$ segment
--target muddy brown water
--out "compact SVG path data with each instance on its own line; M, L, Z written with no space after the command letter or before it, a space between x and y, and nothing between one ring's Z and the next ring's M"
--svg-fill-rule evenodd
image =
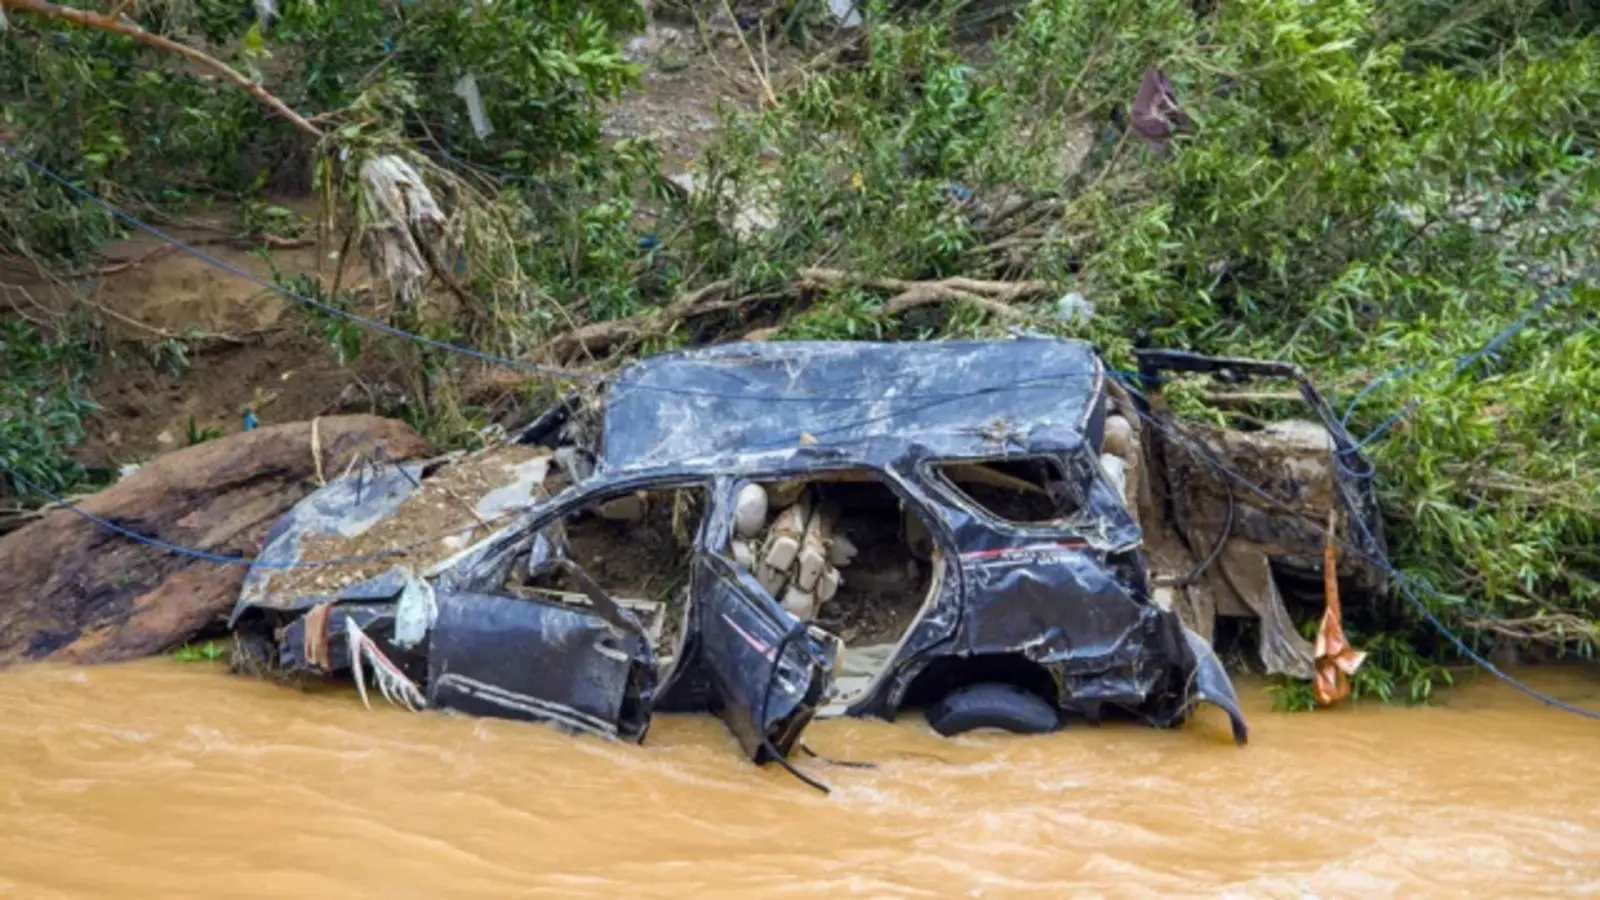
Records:
M910 716L899 723L836 721L815 725L807 739L821 753L880 762L874 771L801 764L833 785L832 796L816 795L781 771L746 765L718 721L696 717L663 717L642 748L567 736L543 726L362 708L352 690L304 692L227 675L219 665L158 660L92 669L28 668L0 674L0 897L992 897L1173 896L1303 897L1600 895L1600 724L1550 710L1481 677L1450 692L1439 707L1411 709L1362 705L1310 715L1272 714L1259 685L1240 685L1255 730L1247 749L1228 745L1223 718L1210 710L1177 732L1113 725L1037 738L984 735L944 741ZM1524 675L1563 698L1600 706L1600 678L1591 672L1539 670Z

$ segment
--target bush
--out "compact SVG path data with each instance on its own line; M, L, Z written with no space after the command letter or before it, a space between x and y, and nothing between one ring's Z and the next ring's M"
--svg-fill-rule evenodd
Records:
M1370 434L1395 558L1449 621L1478 633L1592 649L1600 607L1600 415L1596 320L1600 296L1591 280L1559 293L1492 355L1461 361L1534 307L1542 289L1593 271L1600 179L1594 162L1600 131L1600 11L1591 4L1526 0L1256 0L1193 4L1167 0L1031 0L987 43L961 39L965 4L950 1L913 14L874 3L861 38L789 80L782 103L755 114L727 113L725 133L696 168L706 190L678 200L661 191L649 146L598 142L598 106L633 78L616 38L637 23L634 2L385 5L283 2L283 18L264 33L235 7L199 1L166 24L265 78L299 109L336 114L327 151L408 153L452 210L449 240L470 298L445 332L506 353L524 353L573 325L645 312L680 289L730 278L736 292L760 293L784 337L928 337L1002 334L1006 324L978 305L957 302L890 316L872 279L974 278L1042 280L1094 300L1091 321L1063 322L1047 302L1021 308L1033 327L1092 338L1114 365L1129 366L1135 345L1282 358L1302 364L1342 402L1356 435ZM0 88L28 102L6 105L8 134L102 193L147 201L260 188L262 171L314 148L232 91L196 90L190 76L127 41L20 19L0 45ZM74 204L12 167L5 175L0 244L63 260L114 230L95 209ZM1128 132L1129 105L1149 68L1166 73L1194 127L1157 152ZM1401 633L1430 660L1445 654L1399 605L1352 614L1356 639ZM747 324L732 312L622 345L653 351ZM495 133L479 141L453 88L461 74L474 75ZM823 264L861 276L851 288L794 291L800 269ZM743 237L722 224L756 202L771 209L777 228ZM1436 671L1382 636L1393 672L1432 683ZM331 152L319 158L324 187L358 191ZM1374 672L1372 693L1424 696ZM771 22L816 24L791 3ZM429 358L430 380L457 371ZM660 221L641 217L647 187Z
M84 385L94 360L81 342L48 340L28 323L0 317L0 486L7 487L12 495L36 503L39 496L26 489L25 481L56 493L70 489L84 473L70 457L70 451L84 438L83 419L97 409L85 396Z

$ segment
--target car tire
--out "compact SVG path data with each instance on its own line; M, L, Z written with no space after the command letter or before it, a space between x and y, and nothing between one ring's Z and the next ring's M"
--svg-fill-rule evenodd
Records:
M1059 727L1059 716L1053 705L1037 694L1011 684L987 682L957 688L926 710L925 715L930 726L941 735L948 737L983 728L994 728L1020 734L1039 734L1052 732Z

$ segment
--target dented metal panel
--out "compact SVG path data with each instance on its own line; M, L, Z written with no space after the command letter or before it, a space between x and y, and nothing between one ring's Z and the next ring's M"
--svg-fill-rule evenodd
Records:
M608 737L642 741L649 719L636 700L649 697L654 687L648 651L640 635L620 632L596 614L550 603L495 595L448 592L439 596L440 612L428 646L428 698L430 705L477 715L545 721L571 729Z
M339 672L349 653L331 649L326 665L310 666L302 651L312 607L322 607L315 629L350 617L424 689L430 705L472 713L545 721L609 737L641 740L658 703L719 714L752 760L786 756L832 692L840 642L784 611L728 553L738 490L749 480L804 478L849 471L877 480L926 528L938 569L918 614L891 648L876 683L847 705L848 714L894 717L921 675L939 660L1015 658L1045 673L1061 716L1095 719L1114 708L1157 726L1177 724L1200 698L1224 707L1241 742L1246 730L1225 672L1173 614L1152 604L1139 550L1142 530L1098 459L1107 413L1103 367L1089 344L1031 337L999 342L738 344L664 355L627 368L597 411L570 398L518 435L574 482L556 498L537 499L531 460L483 497L468 498L477 514L495 513L472 543L430 556L420 571L398 566L317 591L285 592L273 572L252 571L234 616L240 627L271 630L285 667ZM507 579L552 566L575 566L543 530L565 513L595 501L688 485L707 486L705 521L692 549L686 633L681 655L657 670L658 652L629 616L579 569L574 573L590 600L585 607L512 594ZM274 528L264 558L295 560L308 536L359 531L395 513L425 469L388 467L358 483L344 477L311 495ZM1053 459L1075 500L1075 513L1053 522L1013 524L979 507L936 470L950 461L1005 461L1037 457ZM411 651L392 642L400 597L431 597L438 609L407 612L405 632L427 634Z
M838 342L739 343L654 357L627 368L610 390L606 409L602 461L607 470L644 469L730 455L801 446L803 434L820 450L888 438L902 449L917 443L938 454L978 452L985 446L1025 444L1040 439L1078 439L1086 430L1085 418L1099 394L1104 370L1089 344L1072 341L1026 339L1013 341L872 343Z

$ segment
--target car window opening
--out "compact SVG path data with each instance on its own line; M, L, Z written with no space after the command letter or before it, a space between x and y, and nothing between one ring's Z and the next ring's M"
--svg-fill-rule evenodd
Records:
M558 556L576 564L618 605L628 610L640 621L655 647L657 663L663 674L675 664L686 636L690 576L694 543L705 510L704 491L698 487L656 491L642 491L581 506L542 530L541 535L550 542ZM525 555L523 562L512 568L506 589L519 596L580 607L592 605L572 575L563 567L540 563Z
M844 644L834 706L849 703L870 691L936 592L942 561L927 524L882 481L862 470L813 478L747 484L739 494L734 532L728 551L787 612L837 635Z
M938 466L938 471L970 503L999 520L1019 524L1039 524L1073 518L1082 508L1078 489L1070 482L1059 460L1053 457L1038 457L980 462L949 463Z

